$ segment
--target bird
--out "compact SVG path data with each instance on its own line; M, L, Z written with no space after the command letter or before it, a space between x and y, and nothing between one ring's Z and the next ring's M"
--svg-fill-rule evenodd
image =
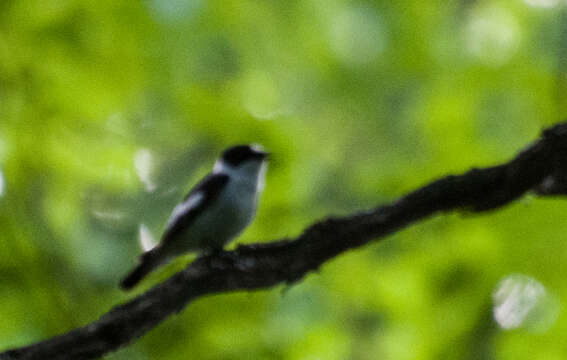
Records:
M191 252L205 253L219 251L242 232L252 221L256 212L258 201L263 189L269 154L260 145L235 145L224 150L215 163L212 171L190 190L183 200L172 211L159 244L139 257L139 264L119 283L122 290L129 290L137 284L149 273L180 255Z

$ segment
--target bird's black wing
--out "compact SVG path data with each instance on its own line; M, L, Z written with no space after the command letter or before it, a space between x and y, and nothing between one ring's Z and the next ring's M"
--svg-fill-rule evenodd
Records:
M175 207L161 241L162 246L170 239L187 229L199 214L214 202L214 201L225 187L229 180L229 176L225 174L210 174L194 187L185 197L183 202Z

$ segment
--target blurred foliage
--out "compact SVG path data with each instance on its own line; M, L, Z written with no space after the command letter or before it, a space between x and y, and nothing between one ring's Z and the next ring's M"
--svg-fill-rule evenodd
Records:
M112 306L134 296L118 291L117 284L140 252L138 238L142 224L158 237L174 204L207 171L222 148L235 143L260 142L274 154L257 219L237 242L258 242L296 235L306 226L328 214L345 214L389 202L436 177L505 161L567 113L567 4L558 0L455 0L451 1L243 0L206 1L202 0L83 1L0 0L0 349L34 342L93 321ZM483 216L440 215L380 242L338 257L282 295L282 287L266 291L215 296L199 300L131 346L106 359L502 359L565 359L567 320L561 308L567 296L565 200L531 198ZM149 277L136 292L140 292L186 265L191 254Z

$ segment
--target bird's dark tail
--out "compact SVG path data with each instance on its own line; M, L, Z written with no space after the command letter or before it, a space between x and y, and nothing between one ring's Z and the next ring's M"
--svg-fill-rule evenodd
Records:
M159 246L153 249L142 254L139 258L139 264L121 281L120 285L121 289L125 290L129 290L135 286L140 280L164 262L161 255L159 252Z

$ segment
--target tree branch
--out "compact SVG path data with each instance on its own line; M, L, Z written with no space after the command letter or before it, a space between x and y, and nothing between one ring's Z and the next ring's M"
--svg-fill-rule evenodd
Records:
M171 315L180 311L192 301L204 295L239 290L252 290L270 287L280 283L292 283L298 281L308 273L319 268L323 263L347 250L361 246L374 239L378 239L438 212L463 209L475 212L488 211L502 206L518 198L532 189L540 196L567 194L567 121L544 131L541 138L528 147L509 162L498 166L472 170L462 175L445 177L431 183L405 196L394 203L349 216L327 218L309 227L297 239L285 239L264 244L242 245L235 250L198 258L183 270L162 283L130 301L114 308L90 324L36 344L0 353L0 360L48 359L53 360L77 360L98 358L140 337Z

